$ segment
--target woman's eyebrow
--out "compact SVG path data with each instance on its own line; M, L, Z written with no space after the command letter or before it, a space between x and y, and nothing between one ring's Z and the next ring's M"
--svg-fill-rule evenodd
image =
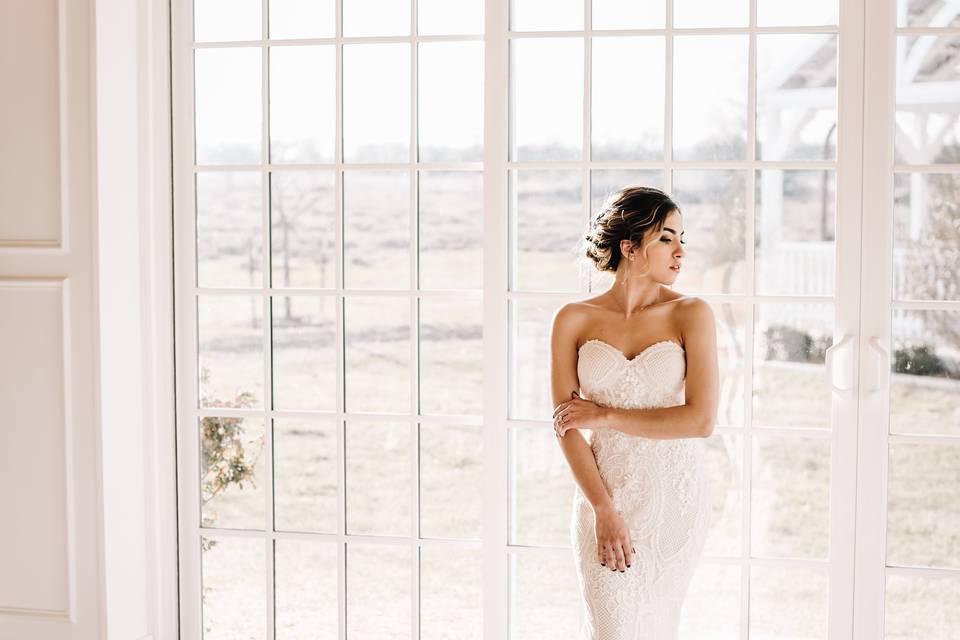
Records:
M663 227L663 230L668 231L675 234L676 236L676 232L674 229L667 227ZM686 232L684 231L679 235L684 235L682 234Z

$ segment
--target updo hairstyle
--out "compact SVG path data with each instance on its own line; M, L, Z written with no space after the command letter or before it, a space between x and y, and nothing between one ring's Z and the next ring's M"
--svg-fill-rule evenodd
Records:
M592 261L597 270L616 272L623 255L620 249L621 239L628 239L634 248L641 248L645 257L647 246L643 244L644 236L651 230L658 232L662 229L666 217L675 210L679 212L680 208L667 194L656 188L636 185L623 188L609 195L594 216L590 227L583 237L584 250L582 255Z

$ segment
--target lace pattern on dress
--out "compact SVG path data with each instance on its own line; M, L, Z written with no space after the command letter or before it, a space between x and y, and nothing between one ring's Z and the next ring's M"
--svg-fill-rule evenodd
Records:
M571 517L571 537L584 609L584 625L577 640L675 640L681 606L701 554L710 521L711 500L704 472L705 439L699 438L655 439L632 436L613 430L591 431L590 442L602 478L613 503L626 522L636 552L632 566L624 574L599 565L592 507L576 486ZM577 369L584 397L604 406L627 408L649 408L675 406L684 403L685 356L682 347L673 341L659 341L630 360L613 346L599 340L591 340L581 346Z

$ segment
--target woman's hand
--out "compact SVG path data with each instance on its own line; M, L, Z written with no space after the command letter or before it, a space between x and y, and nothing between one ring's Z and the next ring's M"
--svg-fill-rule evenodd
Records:
M610 506L605 508L595 509L595 526L598 557L600 563L614 571L624 571L631 566L633 554L635 553L627 526L618 512Z
M603 418L605 414L605 408L596 404L591 401L580 398L575 390L571 400L562 403L556 407L553 413L554 428L557 436L562 437L568 429L585 428L595 430L603 428Z

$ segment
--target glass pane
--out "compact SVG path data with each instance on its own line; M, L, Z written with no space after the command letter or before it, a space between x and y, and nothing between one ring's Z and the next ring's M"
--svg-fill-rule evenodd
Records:
M679 278L679 285L686 293L746 293L746 172L738 170L674 170L672 195L682 212L686 239L684 267Z
M509 380L509 419L541 420L551 415L553 408L549 376L549 335L551 318L559 304L521 299L508 301L510 314L509 327L510 341Z
M410 385L411 356L410 351L410 303L407 297L365 297L345 299L345 324L346 334L345 357L346 410L350 412L376 412L405 413L411 410Z
M578 244L585 227L582 209L582 174L580 170L519 170L511 171L511 251L512 255L511 290L575 291L580 288L577 268Z
M806 160L835 159L837 136L837 36L832 34L778 34L757 36L757 157L763 160Z
M834 309L830 304L762 304L756 307L755 328L753 410L753 422L755 426L789 427L830 429L832 395L824 364L826 349L832 345Z
M839 20L838 5L838 0L806 0L802 2L792 2L780 0L757 0L757 18L758 26L806 26L837 25Z
M746 325L750 320L750 310L747 305L714 303L710 303L715 317L720 379L718 414L716 424L722 426L741 427L744 423L744 374Z
M778 567L752 566L750 579L749 634L750 638L775 638L779 640L808 640L812 638L827 638L828 629L829 577L825 570L796 567Z
M334 0L269 0L269 29L271 39L322 38L335 36L334 20L335 4Z
M260 172L201 172L196 174L197 240L197 283L199 287L237 287L260 288L262 284L263 259L262 180Z
M532 38L510 40L511 66L511 90L512 98L510 160L578 160L582 158L583 146L583 116L584 66L582 38ZM551 10L555 12L555 3L551 2Z
M592 160L642 160L663 159L665 69L665 45L663 36L648 37L593 37L592 64L592 101L591 106ZM638 76L634 79L624 76L624 66L636 70Z
M483 274L483 173L478 171L420 171L419 176L419 284L421 289L481 289Z
M960 200L960 174L943 174L901 173L895 175L894 189L893 272L894 299L903 300L960 300L960 274L956 268L960 261L960 209L957 205Z
M349 0L342 3L343 17L343 35L348 37L359 36L377 36L410 35L412 12L410 0Z
M411 627L411 574L415 560L415 547L404 545L377 545L352 542L346 546L347 586L346 599L347 625L347 638L409 639Z
M337 507L337 422L327 419L311 419L283 418L274 420L273 446L274 468L274 494L275 526L277 530L334 533L339 531Z
M960 311L926 311L894 310L892 323L893 345L891 362L890 399L890 433L898 433L960 435L960 359Z
M377 171L345 171L343 175L344 237L344 253L345 287L352 288L410 289L410 175L407 171L381 170Z
M739 557L742 548L741 533L743 484L742 479L742 437L738 434L716 432L706 440L707 452L705 462L713 504L710 528L703 553L709 556ZM690 637L700 637L694 634Z
M664 171L660 169L650 170L616 169L591 169L591 189L590 202L591 220L595 219L597 213L602 204L611 193L629 185L644 185L664 189Z
M263 418L216 417L206 416L200 418L200 452L201 526L206 527L264 530L265 525L265 507L263 458L265 433Z
M684 602L682 610L678 638L709 638L713 640L740 640L741 636L739 623L741 570L739 566L724 565L701 562L697 569Z
M346 528L348 534L360 534L410 536L410 512L412 487L410 467L411 438L409 423L399 422L349 420L346 424L345 446L346 460Z
M831 447L828 439L753 434L752 439L751 556L779 557L826 560L829 556L830 470Z
M424 35L455 34L480 34L484 32L484 5L483 0L461 0L453 4L447 0L418 0L418 6L417 25L419 34Z
M426 538L459 538L480 539L483 484L482 462L483 450L483 435L481 426L448 424L430 424L420 423L420 536Z
M420 299L419 334L420 378L420 414L467 415L482 415L483 383L483 351L482 300L462 300L445 297Z
M673 140L674 158L678 160L746 160L748 42L747 35L681 35L674 38Z
M335 138L335 50L332 45L299 47L287 46L270 48L270 119L271 163L330 163L334 161Z
M584 13L583 2L579 0L511 0L511 30L517 31L583 30Z
M510 532L508 544L565 546L570 544L571 512L575 483L566 459L553 431L549 426L537 427L510 428ZM590 432L581 432L582 437L588 436Z
M257 164L261 162L262 117L261 66L262 53L260 48L210 48L195 50L195 102L196 164Z
M333 172L281 172L270 173L271 199L272 287L277 288L332 288L337 287L335 177Z
M338 633L338 615L337 546L330 543L307 540L284 540L275 540L275 638L279 640L315 638L336 638Z
M809 295L832 296L835 290L836 171L764 170L756 173L755 262L756 290L758 294L783 295Z
M592 29L632 29L665 28L665 0L592 0Z
M419 160L426 162L457 162L464 161L481 162L483 158L483 41L468 41L464 42L445 42L419 43L418 64L418 128Z
M275 409L336 411L337 370L336 363L336 299L330 296L273 296L272 301L272 331L273 403Z
M960 463L960 444L934 443L893 443L889 448L886 561L889 566L918 566L956 569L960 568L960 485L957 480Z
M343 44L343 153L345 162L407 162L410 158L410 96L411 92L410 43L377 43L373 44ZM390 108L384 109L384 100L389 101Z
M748 25L749 11L749 0L673 0L674 6L674 15L673 26L679 28L716 27L744 27Z
M235 640L239 638L254 640L267 639L266 608L266 580L265 543L264 539L211 537L201 536L201 564L203 640Z
M956 11L956 7L948 0L898 0L897 5L898 26L937 27L951 27L960 26L960 12Z
M261 17L262 13L261 0L194 0L193 5L194 27L194 38L196 42L251 40L260 40L262 35L261 26Z
M886 639L917 637L932 640L950 640L960 637L960 581L953 577L930 577L895 575L887 575L884 628Z
M200 407L263 408L264 388L263 321L263 302L261 296L241 295L200 295L197 299L198 323L198 359Z
M464 549L445 545L443 546L421 546L420 577L420 640L483 640L481 579L482 559L480 550L475 548Z
M957 88L960 80L960 36L955 35L946 37L906 36L897 38L896 109L895 161L899 163L916 164L960 163L960 111L956 107ZM949 12L956 15L955 9Z
M581 622L580 607L570 605L581 600L574 563L569 550L547 550L533 549L525 552L509 554L509 589L510 605L509 614L509 640L540 640L548 638L570 638Z

